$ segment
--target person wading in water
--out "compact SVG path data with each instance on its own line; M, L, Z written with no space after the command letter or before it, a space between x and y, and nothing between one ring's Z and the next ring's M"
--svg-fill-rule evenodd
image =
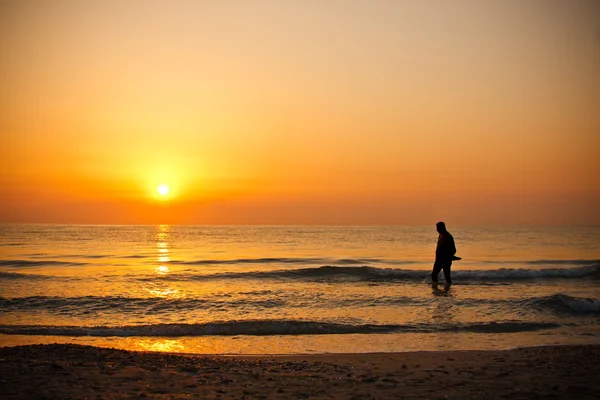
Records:
M461 258L455 256L456 250L454 239L452 235L447 230L444 222L439 222L436 224L436 228L439 235L436 250L436 255L432 273L431 275L433 286L437 286L439 273L443 270L444 276L446 281L446 285L452 284L451 273L452 260L460 260Z

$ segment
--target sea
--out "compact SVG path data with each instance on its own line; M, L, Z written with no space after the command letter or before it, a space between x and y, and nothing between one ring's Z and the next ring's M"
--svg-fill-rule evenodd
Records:
M600 227L453 227L451 223L447 226L455 239L459 260L452 265L453 286L445 285L442 273L439 286L432 286L430 274L437 240L436 226L212 226L162 225L130 226L0 224L0 347L44 343L71 343L134 350L206 354L282 354L345 353L507 349L531 346L575 344L600 344Z

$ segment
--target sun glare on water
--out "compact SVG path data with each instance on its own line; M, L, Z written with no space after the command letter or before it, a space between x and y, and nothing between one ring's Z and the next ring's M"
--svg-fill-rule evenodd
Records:
M157 188L158 193L163 196L167 195L169 192L169 188L168 186L163 184L164 185L159 185Z

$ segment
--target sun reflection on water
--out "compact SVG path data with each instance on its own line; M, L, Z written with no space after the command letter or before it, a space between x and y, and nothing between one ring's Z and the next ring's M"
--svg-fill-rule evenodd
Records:
M170 267L163 264L170 262L169 249L170 229L170 225L158 225L156 234L157 262L158 265L154 267L153 272L159 276L167 276L171 271ZM170 287L169 284L162 281L151 283L144 289L155 297L163 297L178 298L182 296L180 290Z
M169 272L169 268L166 266L160 265L162 266L157 266L155 269L156 273L160 275L167 275Z
M170 238L170 229L169 225L158 225L158 231L156 236L157 242L157 260L159 264L166 263L170 262L169 251L169 246L168 242ZM156 268L157 273L161 274L165 274L169 272L169 268L163 265L161 265Z
M156 297L163 297L178 298L182 297L181 291L177 289L168 288L160 288L154 287L156 288L146 288L146 291Z
M157 237L157 261L161 263L170 262L169 251L169 246L168 242L170 238L170 227L167 225L159 225L157 234L156 239Z
M184 350L184 345L180 341L171 339L149 339L147 340L138 340L136 344L142 349L146 351L169 352L180 352Z

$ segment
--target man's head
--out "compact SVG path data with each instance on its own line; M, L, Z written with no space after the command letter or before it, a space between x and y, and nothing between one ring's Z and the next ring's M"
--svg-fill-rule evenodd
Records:
M446 232L446 226L444 222L438 222L436 225L436 229L438 233L441 233Z

